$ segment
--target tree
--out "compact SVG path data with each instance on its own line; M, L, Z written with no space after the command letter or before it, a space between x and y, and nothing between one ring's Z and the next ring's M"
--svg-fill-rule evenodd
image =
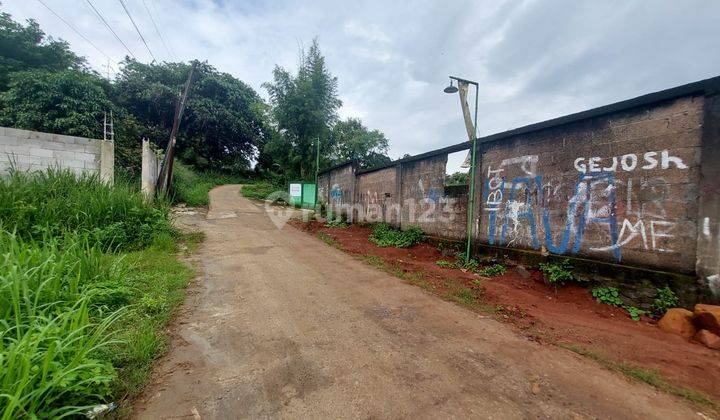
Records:
M12 73L37 69L52 71L63 71L69 69L87 71L85 60L72 52L69 48L69 44L63 41L58 41L46 36L36 21L30 19L25 26L12 20L11 15L4 13L0 13L0 90L6 90Z
M451 186L452 185L468 185L469 177L469 172L456 172L445 176L445 185Z
M292 177L309 178L315 165L315 140L321 139L321 155L326 156L329 151L328 139L331 127L337 119L337 110L342 104L337 95L337 78L331 75L325 64L325 60L320 51L316 38L308 51L300 50L299 68L297 74L293 75L278 65L273 71L273 81L263 85L268 91L272 108L271 115L278 134L268 141L261 153L270 156L259 156L273 168L282 168Z
M40 131L95 138L102 138L102 113L112 107L100 82L95 76L73 70L66 70L58 72L37 69L23 72L17 72L10 75L8 89L0 94L0 125Z
M230 169L247 169L260 146L264 145L269 135L269 126L264 120L263 103L255 91L243 82L226 73L219 72L212 66L206 63L195 62L196 69L177 139L177 155L199 168ZM167 144L174 116L176 102L188 75L190 64L180 63L145 64L127 59L114 85L113 102L126 109L144 126L142 135L155 141L158 146L163 147Z
M378 130L370 130L362 124L362 120L355 118L349 118L343 121L339 121L332 127L331 142L331 156L335 164L351 160L358 162L359 166L363 168L368 168L391 162L390 158L386 156L388 148L388 140L383 133Z

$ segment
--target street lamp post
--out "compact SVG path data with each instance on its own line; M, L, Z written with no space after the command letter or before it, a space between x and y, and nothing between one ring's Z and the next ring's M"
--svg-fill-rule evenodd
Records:
M469 85L474 85L476 91L475 100L474 117L471 142L471 163L469 177L470 175L469 195L467 217L467 231L466 254L466 260L471 259L471 247L473 232L473 220L475 197L476 154L477 134L477 125L478 103L479 86L477 82L453 76L449 76L450 80L450 85L444 89L444 93L453 94L459 91L458 87L453 86L453 80L457 82L458 86L462 84ZM463 107L464 115L467 108L467 103L461 96L461 106Z

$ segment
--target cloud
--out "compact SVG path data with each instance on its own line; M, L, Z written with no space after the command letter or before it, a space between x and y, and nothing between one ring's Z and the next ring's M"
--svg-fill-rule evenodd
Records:
M720 55L715 54L720 31L715 18L720 15L720 3L701 0L637 2L614 0L599 2L569 0L481 1L474 0L393 2L373 0L362 2L340 2L325 0L232 1L228 0L145 0L163 34L177 56L168 56L155 32L141 0L125 0L155 55L164 60L200 58L247 82L265 97L261 84L269 80L275 63L292 70L296 65L299 47L317 36L330 69L339 78L339 92L344 104L340 116L360 116L369 127L383 130L389 138L391 157L420 153L464 141L466 135L457 97L442 93L450 74L479 81L479 133L486 135L717 75L720 68ZM31 1L14 1L1 6L17 19L35 18L48 33L67 39L95 68L103 69L107 60L45 9ZM125 54L124 49L102 25L83 1L71 0L45 0L118 62ZM116 0L92 0L140 60L151 60L136 32Z

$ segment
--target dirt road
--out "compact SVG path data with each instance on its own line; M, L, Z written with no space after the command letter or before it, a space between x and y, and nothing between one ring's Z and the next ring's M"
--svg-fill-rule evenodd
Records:
M194 220L207 237L196 257L202 274L193 288L180 316L168 356L161 361L146 392L134 408L136 418L245 418L268 417L299 418L554 418L702 418L696 411L674 398L610 372L570 352L529 341L515 335L507 326L425 293L420 289L375 269L289 226L278 230L263 208L239 196L239 186L223 186L210 191L211 206L206 220Z

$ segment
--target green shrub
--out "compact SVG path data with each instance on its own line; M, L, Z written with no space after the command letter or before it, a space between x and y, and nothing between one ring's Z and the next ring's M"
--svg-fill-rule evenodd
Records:
M484 268L477 273L481 275L487 277L501 276L505 274L507 270L505 266L501 264L494 264Z
M675 293L667 286L661 289L657 289L657 293L656 297L653 301L652 306L652 311L654 316L659 318L663 316L668 309L675 307L678 305L679 300Z
M571 272L572 266L568 258L559 263L540 263L539 266L540 271L544 274L548 282L556 287L565 285L566 283L571 282L574 278Z
M386 247L393 246L397 248L407 248L422 242L425 240L425 233L418 227L414 226L404 231L398 230L393 228L388 224L383 222L375 225L369 239L371 242L380 247Z
M334 220L329 220L325 223L324 227L335 228L346 228L349 226L347 222L342 219L336 219Z
M595 287L591 292L598 302L609 305L622 308L626 310L633 321L639 321L641 315L646 315L648 312L636 307L624 304L620 297L620 293L618 289L614 287Z
M642 310L636 307L630 306L624 306L625 311L626 310L633 321L639 321L641 315L646 315L647 311Z
M622 307L624 304L620 297L619 290L614 287L597 287L592 289L591 293L594 298L600 303L618 307Z
M436 260L436 265L443 268L456 268L456 264L452 262L444 260L438 260L437 262Z

